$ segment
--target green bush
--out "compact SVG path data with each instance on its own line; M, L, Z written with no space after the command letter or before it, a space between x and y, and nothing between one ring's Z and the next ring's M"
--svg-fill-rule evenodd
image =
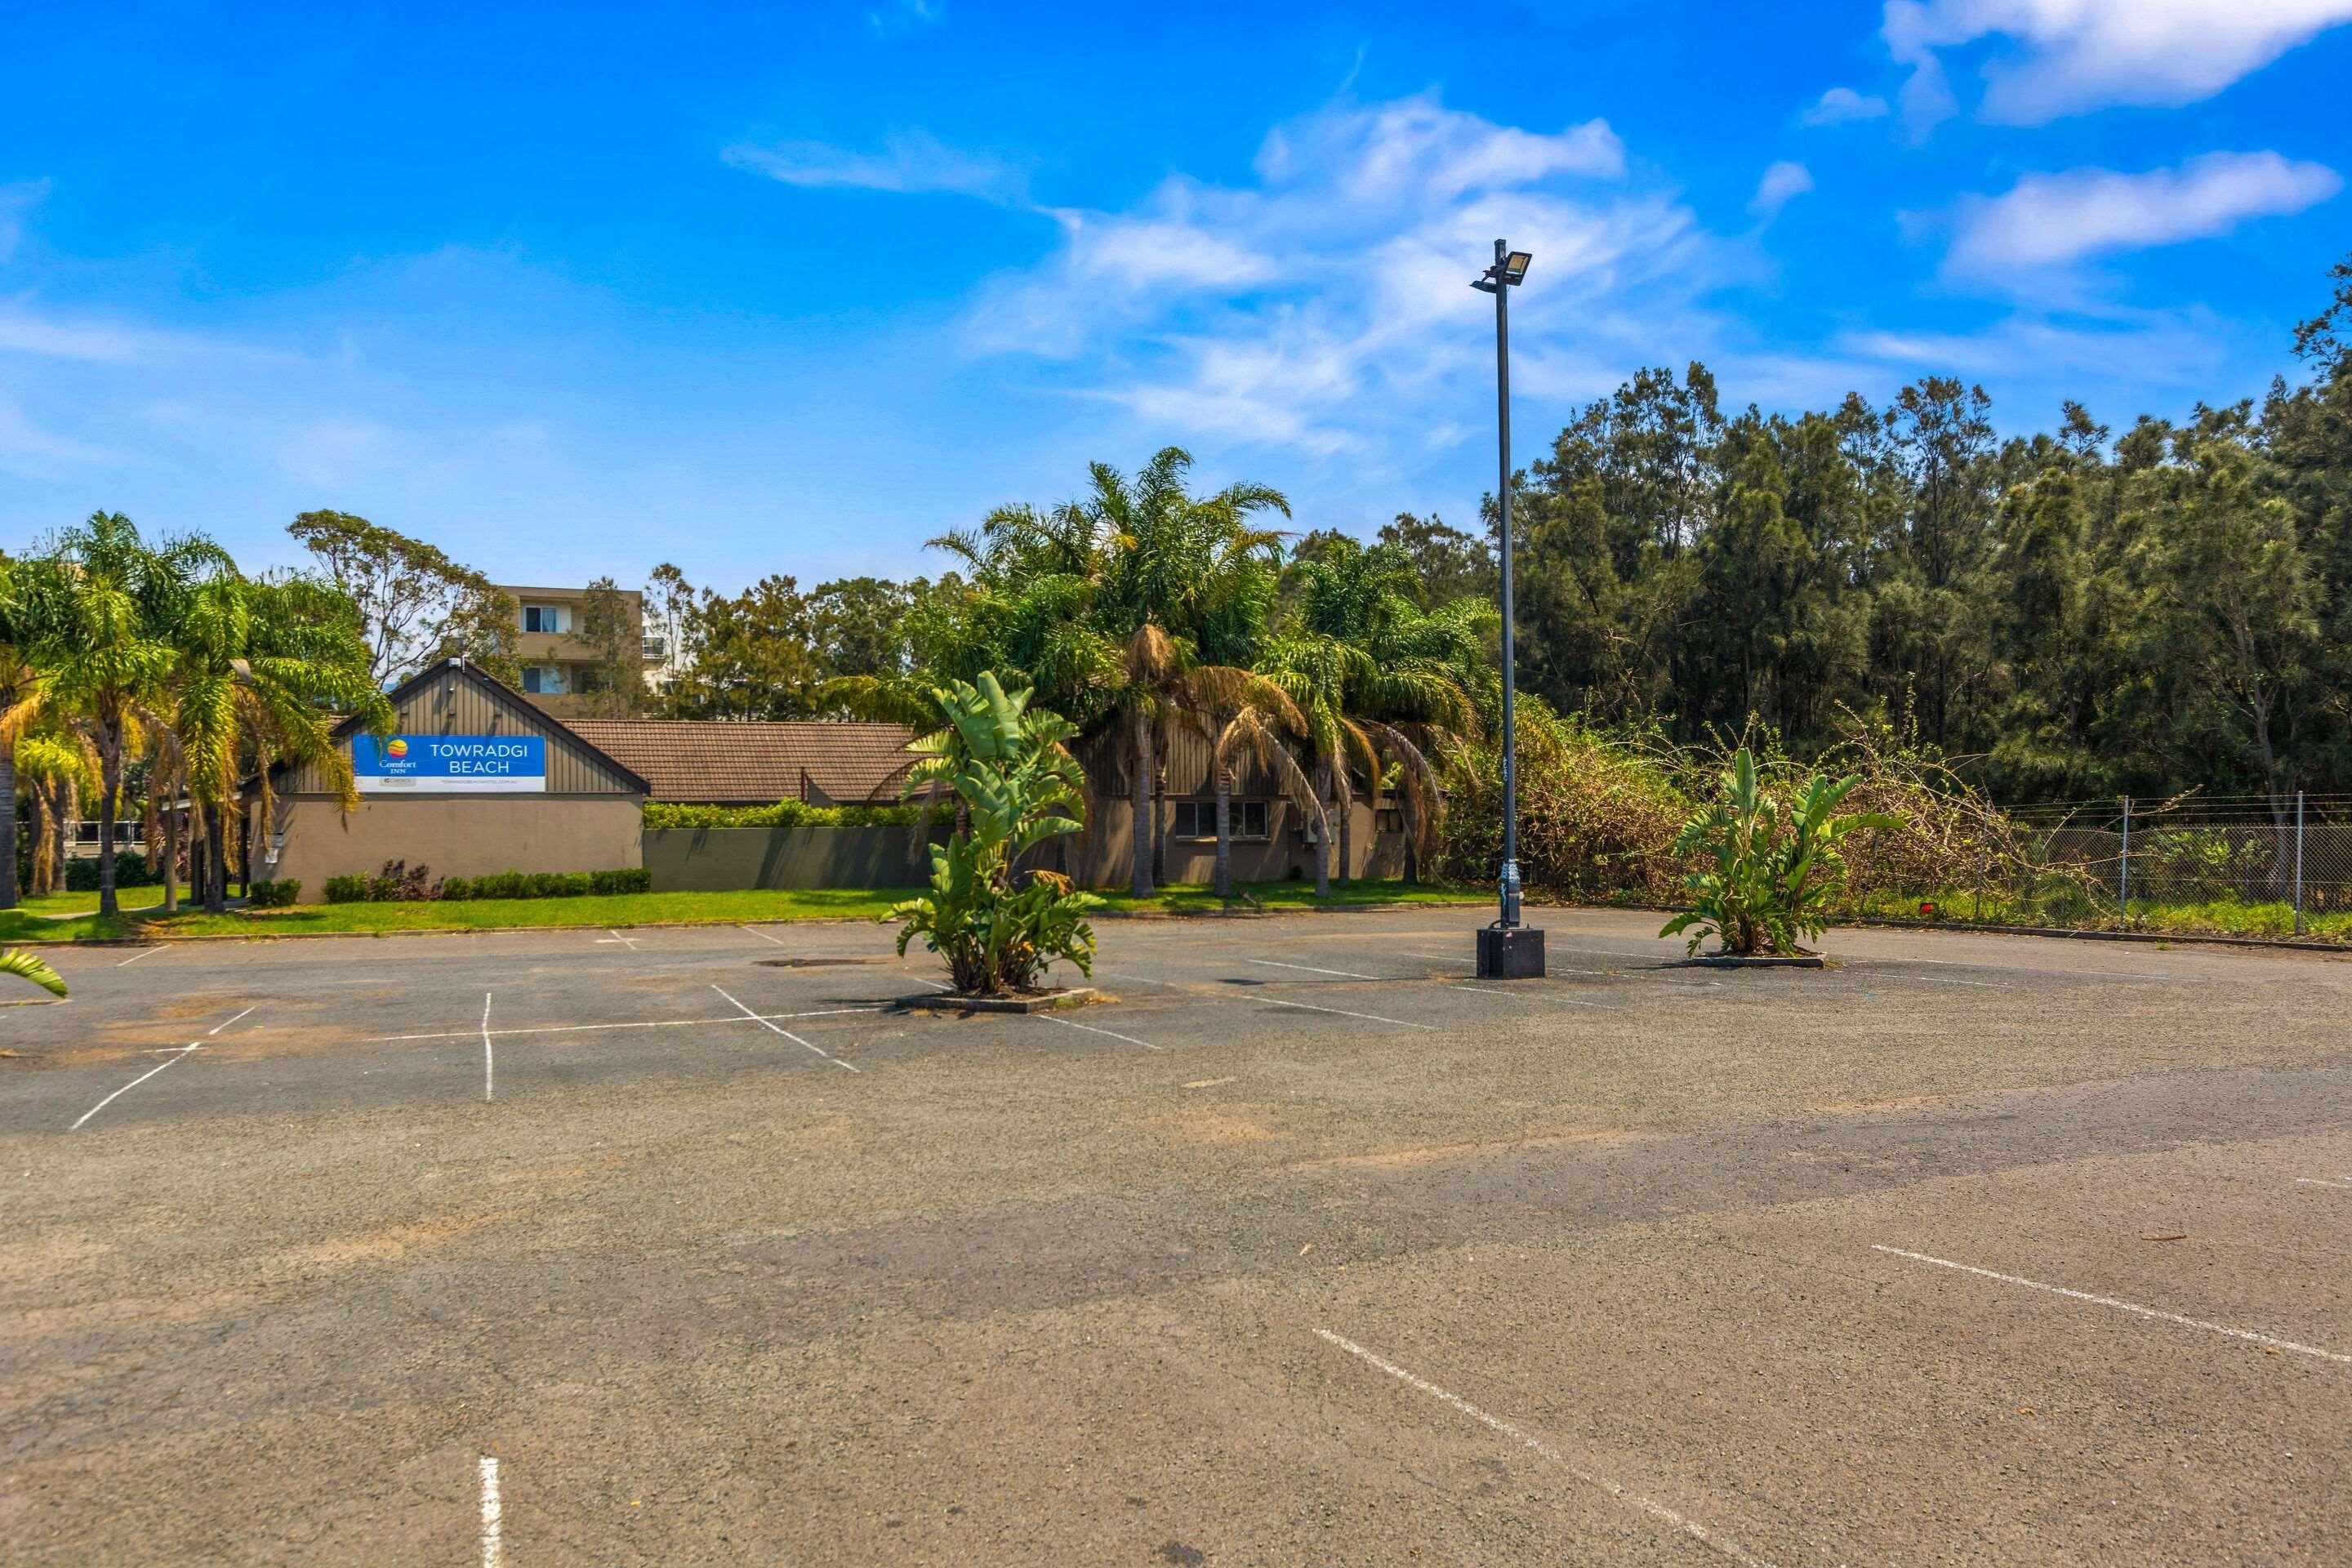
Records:
M160 868L150 868L142 853L118 849L115 858L115 879L118 889L160 885L163 879ZM100 862L95 856L68 857L65 866L65 889L72 891L97 891L100 885Z
M247 899L248 908L268 909L291 907L299 901L302 882L294 879L273 880L262 879L250 884Z
M330 904L372 901L373 879L364 875L346 875L328 879L324 885L325 898Z
M1687 951L1696 952L1706 936L1715 935L1725 953L1794 955L1802 952L1801 939L1817 937L1825 925L1825 908L1844 876L1837 841L1863 828L1900 826L1895 818L1866 814L1833 815L1860 781L1854 774L1835 782L1817 773L1788 805L1760 786L1753 753L1743 747L1721 779L1721 799L1693 815L1672 847L1676 858L1698 858L1699 867L1685 879L1689 907L1662 928L1661 937L1691 931Z
M1034 986L1050 960L1060 958L1090 975L1096 939L1083 916L1104 901L1073 888L1067 877L1041 870L1019 878L1013 868L1019 857L1047 837L1081 831L1083 824L1062 811L1084 811L1085 777L1065 745L1077 731L1057 714L1026 711L1027 689L1005 694L993 674L982 673L976 686L958 681L934 694L951 723L935 752L910 773L909 789L935 781L948 781L968 806L969 829L932 847L929 893L898 904L882 918L901 922L896 948L902 956L916 937L947 960L956 991L968 995Z
M642 867L583 872L551 873L497 872L471 879L448 878L441 885L440 898L452 900L521 900L635 894L651 891L652 873Z
M817 806L789 798L771 805L730 806L649 802L643 808L643 826L648 830L758 827L828 827L911 826L919 818L920 806L909 805Z

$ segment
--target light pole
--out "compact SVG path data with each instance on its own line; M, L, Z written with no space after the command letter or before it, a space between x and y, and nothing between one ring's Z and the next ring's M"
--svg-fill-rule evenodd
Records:
M1477 935L1476 973L1482 978L1542 977L1545 971L1542 931L1521 926L1521 885L1517 856L1515 698L1515 621L1507 321L1508 289L1521 284L1531 261L1530 253L1510 250L1503 239L1495 241L1494 265L1470 285L1495 297L1497 378L1499 552L1502 624L1503 742L1501 761L1504 800L1504 837L1499 918Z

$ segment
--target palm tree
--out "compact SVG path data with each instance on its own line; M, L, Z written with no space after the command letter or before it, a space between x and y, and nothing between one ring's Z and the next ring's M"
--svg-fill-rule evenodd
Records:
M1216 847L1213 890L1221 900L1233 899L1231 866L1231 795L1234 765L1238 762L1253 761L1268 772L1301 808L1320 816L1321 809L1309 782L1292 758L1283 739L1306 732L1306 718L1279 685L1258 674L1227 666L1207 666L1189 673L1181 705L1208 743L1213 790Z
M170 727L159 710L181 660L173 633L197 584L235 569L224 551L200 535L150 544L125 515L101 512L66 534L19 590L35 674L25 694L0 719L0 745L8 743L44 718L83 736L99 762L99 912L109 919L119 914L115 880L115 830L126 763L146 731Z
M61 732L23 734L11 748L14 772L25 783L33 811L29 835L33 851L27 890L37 895L59 889L68 826L79 814L79 801L97 794L97 768L94 754L83 738Z
M1183 484L1193 459L1181 447L1163 447L1131 480L1104 463L1090 465L1093 490L1082 510L1096 523L1100 562L1095 607L1099 630L1121 647L1119 711L1133 814L1130 890L1142 899L1154 892L1154 853L1160 842L1155 739L1185 717L1192 676L1203 665L1236 669L1248 662L1270 606L1281 534L1253 526L1252 516L1269 510L1289 515L1286 500L1269 487L1243 482L1206 497L1192 497Z
M28 618L21 608L16 573L9 563L0 559L0 713L13 708L26 692L33 677L20 649L29 632ZM15 908L20 898L20 873L16 846L17 779L15 744L0 742L0 909Z
M189 595L177 628L178 656L170 689L173 726L163 759L167 773L183 776L194 804L196 846L208 855L204 906L212 913L225 910L228 850L244 771L251 768L265 823L273 810L270 769L284 762L318 767L347 815L359 805L351 763L331 734L339 715L356 715L369 730L388 731L393 721L389 703L372 680L364 637L350 601L333 588L301 576L260 583L230 574L201 584Z

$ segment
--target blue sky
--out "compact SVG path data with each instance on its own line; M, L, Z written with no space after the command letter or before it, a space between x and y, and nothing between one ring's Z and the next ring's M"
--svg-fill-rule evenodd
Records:
M425 536L505 580L639 579L666 558L702 583L938 570L920 541L1003 501L1066 499L1094 458L1130 468L1171 441L1195 451L1203 484L1250 477L1286 489L1301 526L1370 531L1402 509L1469 521L1492 479L1491 307L1465 286L1499 234L1538 257L1513 310L1517 450L1536 454L1573 407L1643 364L1707 361L1730 403L1793 410L1945 372L1981 382L2007 429L2045 426L2071 395L2111 424L2261 392L2352 240L2352 0L1898 0L1886 6L1616 4L1494 8L1476 27L1428 5L1065 6L936 0L650 7L646 6L19 7L0 27L0 546L107 507L158 530L206 529L254 569L292 559L282 528L297 510L332 506Z

